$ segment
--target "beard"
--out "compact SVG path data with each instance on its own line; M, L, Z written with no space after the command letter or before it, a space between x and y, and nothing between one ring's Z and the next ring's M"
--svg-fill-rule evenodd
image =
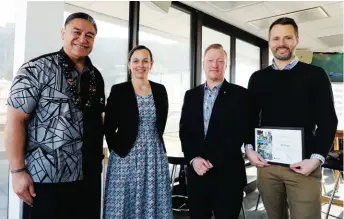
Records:
M273 52L274 57L279 60L284 61L288 60L293 56L295 49L296 46L295 46L290 50L289 48L285 47L279 47L274 50L272 50ZM277 51L279 50L277 49L279 49L282 48L287 49L288 54L286 55L279 55Z

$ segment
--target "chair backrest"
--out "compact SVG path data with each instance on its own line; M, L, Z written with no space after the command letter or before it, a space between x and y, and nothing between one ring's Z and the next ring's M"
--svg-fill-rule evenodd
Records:
M325 167L331 169L339 170L343 170L343 150L336 150L329 152L326 158L326 160L324 166Z
M340 148L339 142L339 138L343 138L343 130L337 130L333 145L332 145L326 158L325 165L324 163L323 167L331 169L339 170L343 170L343 150L341 146Z

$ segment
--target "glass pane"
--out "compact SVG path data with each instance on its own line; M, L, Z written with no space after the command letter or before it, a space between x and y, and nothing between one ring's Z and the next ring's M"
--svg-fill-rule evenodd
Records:
M258 47L238 39L236 39L236 63L235 84L237 84L246 88L247 88L248 82L251 75L256 71L260 69L260 48Z
M0 204L0 218L7 218L8 198L8 190L9 192L8 183L9 163L7 159L5 154L4 139L4 126L6 119L6 105L10 87L12 82L13 76L14 43L15 33L15 1L0 1L0 68Z
M96 21L98 31L94 45L93 50L90 54L91 61L101 73L105 82L105 91L106 97L109 95L112 85L127 81L127 68L128 38L128 17L123 21L123 16L119 18L89 11L79 8L83 11L91 15ZM112 2L112 6L116 4L118 11L121 7L121 11L127 11L129 17L129 3L119 2ZM66 5L64 16L64 20L72 13L79 11L77 7Z
M343 100L344 92L344 88L343 83L332 83L332 87L334 99L335 108L338 119L337 131L338 130L343 130L344 128L344 113L343 115L344 109L344 104Z
M221 44L224 48L227 54L227 68L225 74L225 78L228 82L229 81L230 71L230 36L206 27L202 27L202 66L203 64L204 52L209 45L216 43ZM205 74L203 69L202 73L201 82L204 83L206 79Z
M190 88L190 45L189 41L190 29L190 15L176 9L170 8L168 14L149 2L141 2L140 9L140 21L139 44L147 46L153 52L154 63L153 67L149 75L149 79L165 86L167 90L169 102L169 112L164 136L167 152L181 152L181 147L179 137L179 124L182 106L185 92Z
M271 53L271 49L269 49L269 65L272 65L272 61L274 57L272 51Z

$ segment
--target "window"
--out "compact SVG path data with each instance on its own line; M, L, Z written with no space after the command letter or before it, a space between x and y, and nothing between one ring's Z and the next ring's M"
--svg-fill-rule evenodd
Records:
M141 2L140 7L140 17L139 40L139 44L147 46L152 52L154 60L154 65L149 75L149 79L165 86L167 90L169 102L169 112L164 136L167 152L181 152L181 147L179 137L179 124L183 102L185 92L190 88L190 45L189 41L190 31L190 15L171 7L168 14L156 6L149 2Z
M13 70L14 48L15 24L15 2L1 2L0 5L0 66L0 126L3 126L5 124L6 114L6 103L13 77ZM3 127L1 127L1 131L3 131Z
M251 75L256 71L260 69L260 48L258 47L238 39L236 39L236 63L235 80L235 84L237 84L246 88L247 88L248 82Z
M269 49L269 65L272 65L272 61L274 57L272 52L271 51L270 47Z
M127 81L127 64L128 42L128 14L126 20L90 11L71 5L65 3L64 21L72 13L79 11L83 11L91 15L96 21L98 31L92 52L90 53L90 57L93 64L101 73L104 79L105 85L105 94L108 96L113 85L126 81ZM112 6L117 5L118 10L129 12L129 2L111 2Z
M8 198L9 184L8 173L9 167L9 163L6 158L4 145L3 138L3 132L4 126L6 119L7 105L6 107L7 100L13 77L14 46L15 32L15 1L1 1L0 4L0 71L0 171L1 175L0 180L0 199L1 205L0 214L0 218L7 218Z
M343 98L344 94L344 90L343 83L339 83L341 82L337 83L332 83L332 87L334 99L335 108L338 120L338 123L337 130L343 130L344 128L344 116L343 112L344 106L344 102Z
M202 67L203 65L204 53L207 47L212 44L217 43L222 45L227 54L227 68L225 74L225 78L228 82L229 81L230 71L230 36L227 35L209 28L203 26L202 29ZM206 81L206 77L203 69L201 80L202 84Z

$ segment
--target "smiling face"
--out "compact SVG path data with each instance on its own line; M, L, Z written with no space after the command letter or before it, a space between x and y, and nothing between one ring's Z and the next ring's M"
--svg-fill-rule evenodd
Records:
M227 67L226 55L223 49L211 48L206 53L204 57L204 61L203 66L206 76L207 80L217 81L221 81L224 77L224 73Z
M278 24L274 26L273 26L270 32L269 37L269 45L272 52L275 58L282 61L286 61L292 59L295 53L296 47L299 41L297 37L293 26L288 24L289 25L284 25Z
M63 46L66 53L71 59L76 60L81 59L89 55L93 48L94 41L96 33L96 31L93 25L90 21L84 19L76 18L71 20L61 32L61 37L63 41Z
M138 79L146 79L148 78L148 74L152 67L153 63L149 51L146 49L141 49L137 50L131 55L130 60L128 64L128 68L129 68L132 74L132 77L134 77Z

